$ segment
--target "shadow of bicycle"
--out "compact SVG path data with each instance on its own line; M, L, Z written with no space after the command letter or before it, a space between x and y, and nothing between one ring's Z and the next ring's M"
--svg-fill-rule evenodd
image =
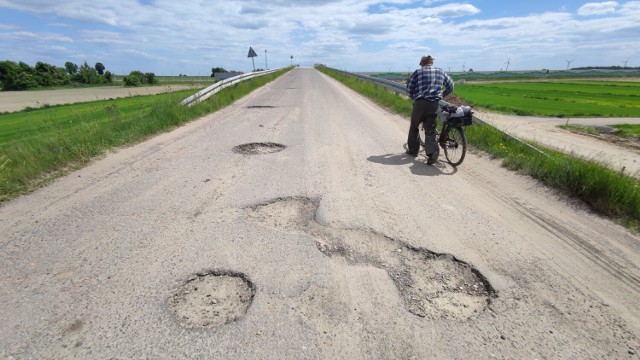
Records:
M432 165L426 165L426 157L421 155L415 158L404 153L400 154L389 154L377 156L371 156L367 158L368 161L384 165L395 166L410 165L409 168L412 174L422 176L454 175L458 170L446 162L447 161L440 160L436 163Z

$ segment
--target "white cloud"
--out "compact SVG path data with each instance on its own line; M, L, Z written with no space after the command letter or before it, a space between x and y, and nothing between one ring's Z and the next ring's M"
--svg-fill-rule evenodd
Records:
M69 0L54 2L47 0L0 0L0 9L7 8L30 14L46 26L31 29L11 23L0 25L0 49L5 57L37 61L41 54L31 50L48 42L53 46L63 46L55 52L60 64L79 54L94 62L115 63L120 69L183 73L219 66L229 69L250 70L252 62L245 56L250 45L263 57L265 48L269 50L269 66L289 65L291 54L300 64L320 62L341 64L350 68L360 67L364 70L387 67L394 64L414 66L420 55L431 52L442 66L460 67L465 61L476 70L500 68L508 57L512 58L512 67L553 68L552 60L583 52L586 58L592 49L600 47L626 49L625 59L640 54L629 46L640 32L640 1L587 3L575 14L564 11L542 13L526 16L497 17L488 8L468 3L437 0L261 0L155 0L144 4L139 1L113 0L99 4L85 0Z
M448 4L437 7L430 9L426 9L425 11L429 16L440 17L459 17L464 16L475 15L481 11L471 4L459 4L455 3L453 4Z
M11 37L12 36L16 42L26 41L43 42L73 42L73 39L67 36L51 33L37 33L25 31L19 31L11 33Z
M578 9L578 14L582 16L586 16L603 15L615 13L617 8L619 4L614 1L607 1L609 2L592 3L588 3L584 5Z

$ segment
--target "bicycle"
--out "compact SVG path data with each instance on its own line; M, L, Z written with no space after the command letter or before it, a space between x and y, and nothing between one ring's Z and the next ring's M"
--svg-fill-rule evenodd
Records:
M465 157L467 149L467 141L463 126L468 126L472 125L472 112L469 107L467 111L462 110L463 116L450 115L453 113L455 114L456 110L461 111L456 107L441 100L438 111L438 118L437 122L442 123L439 131L436 124L436 137L440 147L443 149L447 161L453 166L459 166L463 161ZM424 148L425 144L424 140L426 135L423 125L421 123L419 134L420 145Z

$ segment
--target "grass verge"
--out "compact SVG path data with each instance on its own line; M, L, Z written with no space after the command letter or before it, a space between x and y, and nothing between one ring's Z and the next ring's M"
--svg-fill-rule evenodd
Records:
M502 160L505 167L536 178L551 187L559 189L569 195L583 200L599 213L610 217L635 231L640 231L640 181L632 176L612 170L603 165L577 158L549 149L538 144L534 145L545 152L546 156L521 143L514 142L504 137L502 133L491 126L475 124L465 129L469 143L475 148ZM412 106L410 101L379 86L353 77L347 76L324 67L317 67L317 69L343 83L347 86L399 114L410 117Z
M594 127L581 125L559 125L558 128L560 128L580 133L595 135L599 134L598 133L598 132Z
M121 99L69 105L52 106L46 108L0 115L0 203L22 194L27 193L70 171L85 165L97 156L112 148L138 142L158 133L172 129L202 116L220 109L287 72L289 68L278 72L244 81L223 90L207 100L191 107L180 106L180 101L192 94L194 90L181 91L149 96L139 96Z
M616 134L617 135L621 137L630 138L639 138L640 140L640 125L632 124L618 124L616 125L612 125L610 126L616 129L617 129Z

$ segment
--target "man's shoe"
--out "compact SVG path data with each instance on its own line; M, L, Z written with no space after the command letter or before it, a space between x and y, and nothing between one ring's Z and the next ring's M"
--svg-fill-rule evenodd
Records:
M413 153L409 151L406 151L405 154L406 154L413 157L417 157L418 155L417 153Z
M427 163L428 165L432 165L436 163L438 160L439 153L434 153L436 154L430 154L428 157Z

